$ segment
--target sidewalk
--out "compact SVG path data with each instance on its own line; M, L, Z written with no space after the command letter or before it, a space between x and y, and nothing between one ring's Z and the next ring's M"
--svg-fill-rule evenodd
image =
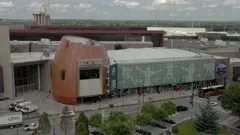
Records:
M96 103L82 104L74 105L76 106L69 105L70 110L74 110L75 107L75 111L81 111L96 110L100 108L109 108L109 105L113 103L114 107L138 104L139 100L142 104L143 100L145 102L143 103L160 101L164 100L180 98L184 98L188 97L192 94L191 91L185 91L185 93L181 92L171 91L164 91L159 94L157 93L151 93L147 94L146 93L144 97L142 96L138 97L137 95L133 96L126 96L118 98L119 97L102 99L101 101ZM29 100L34 104L38 105L39 107L39 111L40 113L45 112L51 115L60 113L64 105L65 104L57 103L51 96L51 94L48 98L46 92L38 92L34 91L36 92L30 92L19 95L19 97L23 97L25 100Z

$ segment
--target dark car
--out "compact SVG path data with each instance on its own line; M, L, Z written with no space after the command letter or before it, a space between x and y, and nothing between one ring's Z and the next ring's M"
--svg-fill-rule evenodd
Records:
M220 101L222 100L222 96L220 96L216 99Z
M177 106L176 109L177 112L188 111L188 107L184 106Z
M90 133L93 135L104 135L104 134L98 131L94 131Z

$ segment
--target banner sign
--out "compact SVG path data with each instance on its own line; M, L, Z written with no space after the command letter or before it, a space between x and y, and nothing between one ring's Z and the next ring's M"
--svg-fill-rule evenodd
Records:
M102 59L83 59L79 61L78 64L80 67L83 66L97 66L102 65Z
M109 68L109 92L112 93L116 91L117 91L117 64L113 64L115 65L111 65Z
M227 67L225 63L221 61L216 67L216 73L220 76L224 75L227 71Z

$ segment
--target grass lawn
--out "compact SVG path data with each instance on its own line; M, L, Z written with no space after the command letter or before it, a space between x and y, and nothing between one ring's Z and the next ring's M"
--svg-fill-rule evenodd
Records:
M196 129L194 127L192 123L192 121L187 121L183 123L178 129L178 135L198 135L198 133ZM221 128L220 131L220 135L234 135L234 134L225 130Z

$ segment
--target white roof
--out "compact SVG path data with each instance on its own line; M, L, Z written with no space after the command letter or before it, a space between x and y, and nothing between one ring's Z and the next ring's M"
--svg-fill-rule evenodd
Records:
M159 47L157 48L150 48L132 49L114 50L109 50L107 53L111 64L116 63L128 63L152 61L160 61L168 59L181 59L188 58L193 59L193 57L201 58L204 57L214 57L210 55L199 54L188 51L177 49L172 49Z
M43 56L43 53L41 52L31 52L29 53L11 53L11 61L13 64L22 63L32 62L41 61L54 59L55 54L50 54L50 56L48 57Z

